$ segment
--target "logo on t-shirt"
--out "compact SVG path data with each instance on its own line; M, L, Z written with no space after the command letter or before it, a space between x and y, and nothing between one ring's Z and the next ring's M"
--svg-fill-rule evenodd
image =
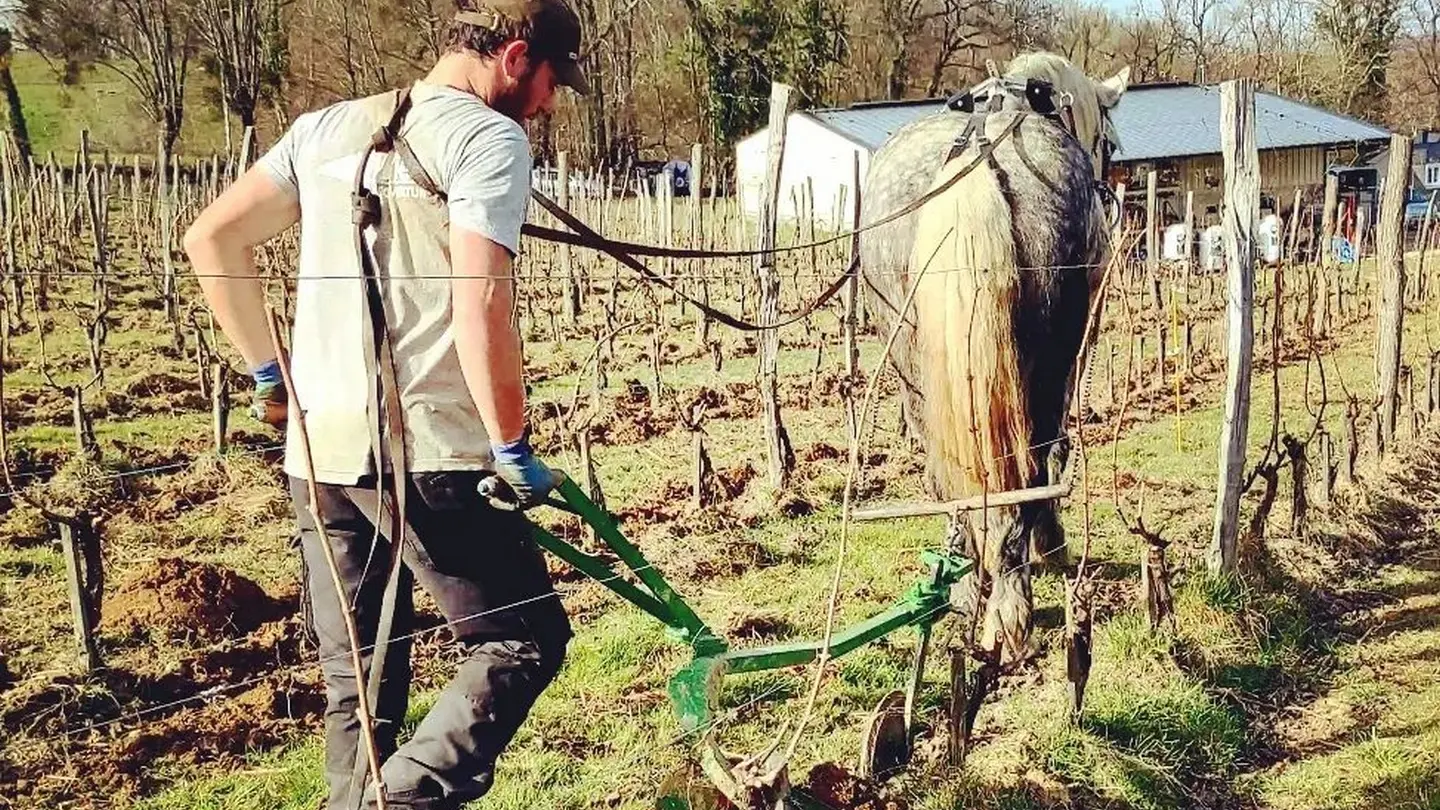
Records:
M365 171L365 186L381 196L408 198L425 198L429 194L413 180L404 163L392 154L386 155L372 154ZM323 163L318 170L319 176L351 185L364 152L339 157ZM382 168L386 169L384 180L380 176Z

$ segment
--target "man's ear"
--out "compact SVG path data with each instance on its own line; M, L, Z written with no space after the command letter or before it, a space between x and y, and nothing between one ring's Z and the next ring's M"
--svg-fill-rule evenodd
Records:
M532 69L530 62L531 56L528 43L520 40L512 40L504 45L498 55L501 68L503 73L508 79L518 82L524 79Z
M1096 84L1096 91L1099 104L1104 108L1114 107L1128 88L1130 72L1130 68L1127 64L1114 76Z

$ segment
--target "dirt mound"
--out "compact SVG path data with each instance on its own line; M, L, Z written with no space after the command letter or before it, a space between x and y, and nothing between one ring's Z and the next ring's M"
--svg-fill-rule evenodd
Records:
M846 451L822 441L804 449L800 455L803 462L810 463L825 460L833 460L846 458Z
M902 799L882 798L873 784L858 777L839 765L832 763L820 763L812 768L803 787L825 806L841 810L908 810L908 806Z
M317 680L276 676L231 697L224 697L197 710L180 712L137 729L118 741L112 763L114 769L128 776L140 776L160 756L194 763L225 760L228 755L242 755L249 751L271 747L284 741L291 732L306 726L323 712L325 704L323 690Z
M743 464L723 469L717 472L716 477L717 484L725 499L734 499L742 495L750 482L757 476L757 472L751 464L747 462Z
M102 629L121 636L159 634L173 638L213 641L246 634L267 622L283 617L288 611L285 603L270 596L258 584L228 569L212 564L187 561L179 558L162 558L144 567L123 584L114 596L105 601Z

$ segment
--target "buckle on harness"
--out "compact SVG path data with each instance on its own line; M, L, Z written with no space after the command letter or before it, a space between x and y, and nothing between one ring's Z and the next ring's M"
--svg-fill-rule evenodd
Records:
M362 228L378 225L381 219L380 199L366 188L357 193L352 193L352 222Z

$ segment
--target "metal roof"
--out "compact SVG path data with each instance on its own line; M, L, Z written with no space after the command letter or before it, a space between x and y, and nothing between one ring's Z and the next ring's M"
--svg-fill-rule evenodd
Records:
M1113 160L1134 161L1220 153L1219 112L1220 89L1217 85L1168 84L1130 87L1111 114L1121 142ZM1390 132L1357 119L1257 89L1255 129L1259 150L1389 139ZM873 150L902 125L942 109L943 99L859 104L846 108L813 110L806 113L847 138Z

